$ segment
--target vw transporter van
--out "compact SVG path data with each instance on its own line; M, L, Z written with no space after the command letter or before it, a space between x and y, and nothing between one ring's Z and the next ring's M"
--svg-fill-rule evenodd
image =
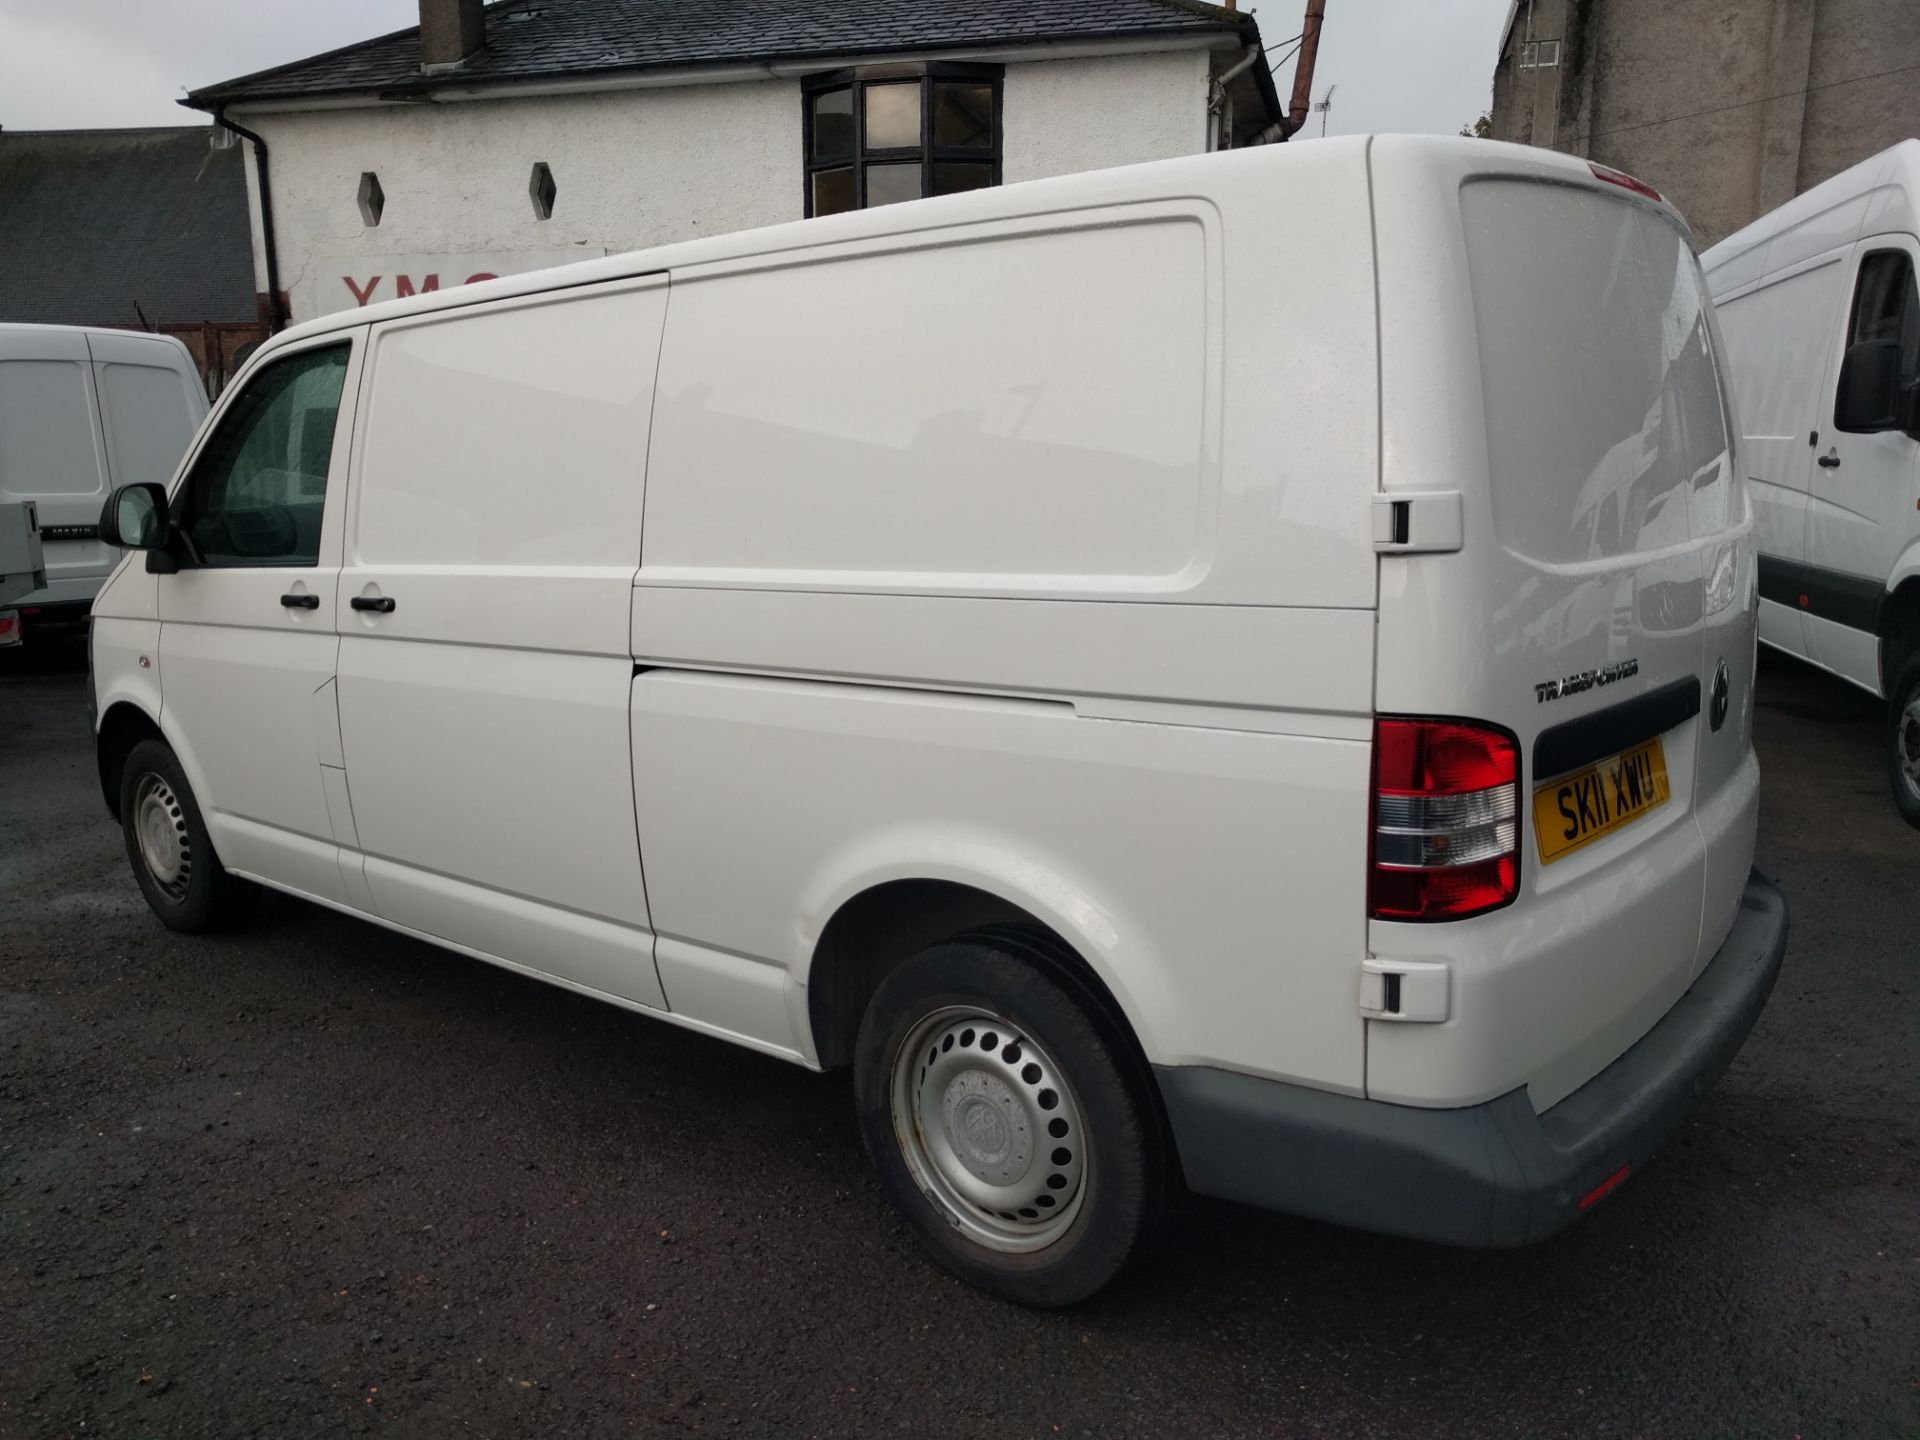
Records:
M229 923L260 884L812 1069L852 1066L859 1122L886 1193L942 1262L998 1295L1055 1306L1098 1290L1157 1232L1180 1189L1459 1246L1513 1246L1546 1237L1621 1186L1728 1063L1763 1006L1787 938L1783 901L1752 869L1759 775L1750 735L1758 573L1711 310L1686 228L1658 195L1630 178L1544 151L1449 139L1379 138L1249 150L1060 178L713 238L328 316L274 338L223 396L173 482L117 491L105 524L129 554L94 609L100 781L155 914L181 931Z

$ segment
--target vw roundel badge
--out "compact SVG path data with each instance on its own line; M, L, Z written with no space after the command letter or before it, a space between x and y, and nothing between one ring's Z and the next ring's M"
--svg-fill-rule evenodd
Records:
M1716 733L1721 729L1729 713L1730 701L1730 676L1726 662L1723 657L1718 663L1712 683L1709 714L1711 730Z

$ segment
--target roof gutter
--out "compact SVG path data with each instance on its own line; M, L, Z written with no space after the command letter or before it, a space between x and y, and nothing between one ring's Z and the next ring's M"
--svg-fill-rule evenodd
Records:
M212 113L213 123L250 143L254 151L259 196L267 288L267 315L269 335L277 333L284 327L288 318L283 311L272 209L268 148L266 142L259 134L227 118L224 106L214 106Z

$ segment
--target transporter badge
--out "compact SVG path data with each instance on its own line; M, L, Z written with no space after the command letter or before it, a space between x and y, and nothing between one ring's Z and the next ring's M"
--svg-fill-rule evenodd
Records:
M1535 683L1536 703L1543 703L1586 691L1597 686L1604 686L1637 674L1640 667L1636 657L1598 668L1584 671L1560 679Z

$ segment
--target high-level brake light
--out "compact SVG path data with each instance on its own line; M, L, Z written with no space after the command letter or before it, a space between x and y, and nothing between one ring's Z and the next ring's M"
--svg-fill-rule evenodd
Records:
M1654 188L1633 176L1610 167L1590 162L1590 170L1597 179L1620 187L1658 202L1663 202L1663 196Z
M1427 921L1465 918L1509 904L1517 893L1519 870L1518 750L1508 733L1463 721L1381 718L1375 722L1370 914L1377 919Z

